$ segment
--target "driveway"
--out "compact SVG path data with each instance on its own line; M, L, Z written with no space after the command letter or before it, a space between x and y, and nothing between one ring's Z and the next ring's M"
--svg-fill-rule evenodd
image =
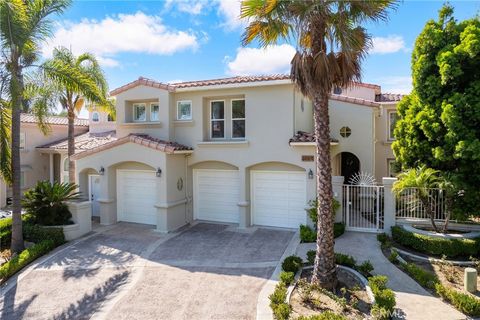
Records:
M0 302L0 319L251 319L255 318L258 295L262 287L272 274L294 233L289 231L257 228L242 231L227 225L200 223L179 233L166 235L157 233L147 226L123 223L104 228L93 235L56 252L30 270L24 272L2 287Z

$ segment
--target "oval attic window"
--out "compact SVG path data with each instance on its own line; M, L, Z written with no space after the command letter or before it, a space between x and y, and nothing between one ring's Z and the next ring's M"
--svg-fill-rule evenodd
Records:
M351 134L351 129L349 127L345 126L340 129L340 135L344 138L346 138L350 136Z

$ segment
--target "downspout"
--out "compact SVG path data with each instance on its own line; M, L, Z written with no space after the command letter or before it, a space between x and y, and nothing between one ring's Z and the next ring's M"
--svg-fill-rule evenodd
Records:
M295 136L296 132L296 113L295 107L296 97L296 93L295 86L293 86L293 118L293 132L292 137Z
M186 224L188 221L187 217L190 203L190 199L188 193L188 185L189 187L188 180L188 162L190 154L185 154L185 181L184 186L186 203L185 205L185 209L184 220Z

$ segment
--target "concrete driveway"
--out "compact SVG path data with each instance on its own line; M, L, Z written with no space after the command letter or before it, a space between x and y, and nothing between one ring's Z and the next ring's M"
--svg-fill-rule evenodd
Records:
M2 287L0 302L0 319L251 319L255 318L258 294L278 263L294 234L290 231L255 228L244 231L226 225L199 223L177 234L158 234L147 226L121 223L112 227L104 228L89 237L55 252Z

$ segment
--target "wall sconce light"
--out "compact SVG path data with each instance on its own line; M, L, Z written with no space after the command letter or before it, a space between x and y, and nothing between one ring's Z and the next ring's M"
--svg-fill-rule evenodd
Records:
M105 170L103 166L101 166L99 172L99 174L103 176L105 172Z
M156 177L161 177L162 171L159 167L156 172Z
M308 176L309 179L313 179L314 175L313 171L311 170L313 169L309 169Z

